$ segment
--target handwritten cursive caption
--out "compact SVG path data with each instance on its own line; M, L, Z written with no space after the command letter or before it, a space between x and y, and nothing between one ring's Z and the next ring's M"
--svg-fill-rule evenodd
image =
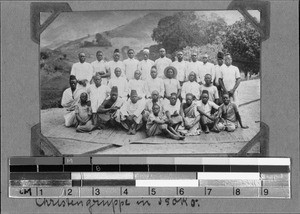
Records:
M64 198L66 199L56 199L40 198L35 199L35 203L37 207L62 207L60 208L69 207L86 207L89 213L91 214L98 209L105 208L110 208L113 214L118 213L122 213L123 209L127 207L133 206L146 207L153 207L158 208L164 206L164 207L173 206L187 207L198 208L200 207L200 200L195 198L153 198L150 200L142 198L140 199L89 199L85 200Z

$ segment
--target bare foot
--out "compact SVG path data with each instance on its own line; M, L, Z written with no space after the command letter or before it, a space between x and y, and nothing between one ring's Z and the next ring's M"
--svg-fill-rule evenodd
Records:
M134 135L136 134L136 130L134 129L132 129L131 134Z
M208 127L207 126L204 132L207 134L210 132Z

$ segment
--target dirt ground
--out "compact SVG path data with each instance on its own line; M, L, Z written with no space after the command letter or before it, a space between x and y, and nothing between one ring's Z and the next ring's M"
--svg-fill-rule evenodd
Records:
M159 136L155 137L147 138L143 131L138 132L135 136L127 135L123 129L117 130L112 129L102 130L96 130L91 133L77 133L74 128L67 128L63 126L64 121L63 116L65 113L65 109L54 108L41 111L41 126L42 134L49 139L58 150L63 154L213 154L218 153L226 155L228 153L236 153L250 140L259 132L259 124L255 121L260 121L260 79L242 81L239 90L239 95L240 105L239 109L243 123L250 127L244 130L239 128L233 133L222 132L205 134L203 133L199 136L188 137L183 141L179 141L173 140ZM255 153L259 152L259 146L257 145L250 151Z

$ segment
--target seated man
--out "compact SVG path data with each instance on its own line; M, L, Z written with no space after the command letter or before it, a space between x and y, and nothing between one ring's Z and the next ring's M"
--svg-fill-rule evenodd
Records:
M75 107L76 125L75 123L76 131L79 132L88 132L92 131L95 127L92 122L92 112L91 108L88 104L88 95L86 92L82 92L80 96L80 101Z
M130 95L130 99L124 103L120 110L120 122L123 127L127 130L128 130L128 134L132 134L132 135L136 134L136 131L141 128L143 124L142 115L142 110L143 112L145 106L144 102L138 99L138 95L136 91L132 90Z
M118 88L115 86L113 86L110 93L110 97L108 99L104 100L102 104L99 107L97 111L98 115L98 124L99 128L103 129L108 125L114 126L116 125L115 121L118 120L117 122L121 122L119 120L119 110L122 106L124 102L119 96L118 98Z
M146 128L146 133L148 137L158 135L163 133L164 135L173 139L179 140L183 140L184 138L184 136L182 136L173 129L172 127L168 126L166 122L167 120L166 116L160 111L161 107L157 104L154 104L152 108L152 112L149 117L147 121Z
M215 128L215 120L217 112L213 115L211 114L212 110L212 108L216 110L220 109L219 108L219 106L214 103L215 102L209 101L209 92L206 90L204 90L201 95L202 99L198 102L197 103L197 109L200 114L200 124L205 133L209 133L211 128L212 129Z
M130 79L128 83L128 91L135 90L136 90L138 95L139 95L139 98L145 100L146 93L145 82L145 81L140 79L141 75L141 71L137 70L134 73L134 79Z
M146 80L146 97L147 99L151 99L151 95L154 90L157 90L159 94L159 99L162 98L163 98L165 90L164 87L164 83L162 79L158 77L157 76L157 69L154 65L153 67L152 65L150 73L151 77Z
M152 99L147 100L146 105L145 103L145 108L142 114L143 114L143 120L146 122L147 121L149 116L152 112L152 108L154 104L158 104L159 105L161 109L160 110L162 113L162 109L163 103L162 99L159 99L159 92L155 90L152 93Z
M193 94L189 93L186 96L186 103L182 103L181 105L180 114L181 115L183 119L183 123L178 129L179 132L183 134L191 136L196 135L200 135L201 131L199 129L200 114L199 113L197 110L197 106L195 101L193 99Z
M206 74L204 79L205 83L206 84L201 85L200 88L202 94L202 91L207 90L209 94L209 101L216 102L214 103L219 104L219 96L217 87L213 85L212 80L212 78L210 74Z
M169 66L165 68L164 73L166 77L164 80L163 78L165 90L165 95L163 96L167 99L170 99L171 93L176 93L178 98L180 95L181 87L179 82L176 78L177 74L177 72L176 68L172 66Z
M180 110L180 106L181 104L178 98L176 93L172 93L170 99L170 101L164 103L163 109L168 119L168 124L176 131L177 131L179 126L183 121L182 117L179 114Z
M229 132L231 132L235 130L238 126L238 121L241 127L241 128L245 129L249 128L248 126L244 126L242 123L241 117L238 110L237 106L235 103L231 103L230 98L228 93L224 93L223 96L223 103L220 107L216 123L217 125L216 129L219 131L221 131L225 130Z
M124 100L125 101L129 98L127 97L128 93L128 83L126 79L126 78L121 76L122 71L121 68L117 67L114 71L115 77L109 80L109 84L108 85L111 89L114 86L118 87L118 96Z
M189 77L189 81L188 82L184 82L182 88L181 92L182 102L185 102L185 98L187 93L192 93L195 97L196 100L199 100L200 98L200 86L196 81L196 74L195 72L191 72L188 77Z
M96 74L93 78L94 84L91 84L87 90L87 91L89 95L93 117L92 122L93 120L93 125L96 125L97 123L97 111L99 107L103 102L109 95L110 91L110 89L107 85L103 85L101 84L102 80L101 76L98 74Z
M68 112L65 116L64 114L65 124L66 125L64 126L69 127L74 125L76 121L75 114L74 109L75 111L75 106L78 102L80 98L80 92L83 92L84 90L77 89L77 81L75 76L73 75L71 75L69 79L70 88L67 88L63 93L62 97L61 104Z

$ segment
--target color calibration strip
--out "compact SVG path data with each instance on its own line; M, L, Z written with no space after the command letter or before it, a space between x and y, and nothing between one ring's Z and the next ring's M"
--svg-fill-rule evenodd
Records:
M290 198L290 158L223 158L185 157L123 157L103 156L101 157L15 157L9 159L10 174L9 183L9 196L13 198L97 198L126 197L231 197L254 198Z

